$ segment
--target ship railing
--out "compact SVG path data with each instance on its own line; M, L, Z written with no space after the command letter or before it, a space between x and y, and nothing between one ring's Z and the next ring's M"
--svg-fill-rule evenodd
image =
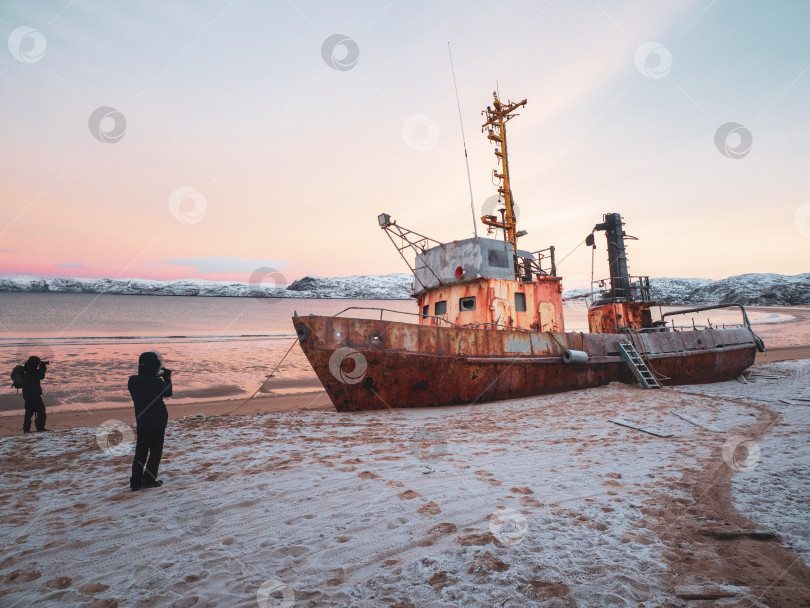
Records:
M666 331L695 331L740 328L746 328L751 329L750 322L745 309L743 305L736 303L724 303L683 309L666 312L661 315L661 320L654 323L653 327L638 329L625 329L624 332L643 333L652 333ZM665 317L672 317L680 315L725 308L733 308L739 306L742 316L742 320L738 323L720 322L722 323L712 323L710 318L707 317L706 324L697 323L693 317L690 324L682 324L676 325L674 318L670 318L670 325L665 321Z
M549 246L549 247L532 253L533 258L522 258L524 261L524 272L531 281L531 274L546 276L557 276L557 271L555 257L555 246Z
M738 307L740 309L742 316L742 323L737 326L750 328L750 323L745 309L743 305L738 303L720 303L722 304L707 305L703 306L677 310L664 313L661 316L663 323L665 317L669 317L678 315L717 309ZM692 319L694 327L694 319Z
M681 332L740 328L748 327L743 323L731 323L725 322L717 323L713 323L708 318L706 324L696 323L693 318L692 324L675 325L674 321L669 324L659 324L653 327L647 328L626 328L614 333L657 333L673 331Z
M595 304L615 302L650 301L650 289L649 276L629 276L629 286L616 285L612 283L610 278L606 278L592 281L590 300ZM610 284L610 288L605 287Z
M401 315L415 316L421 318L430 318L457 328L462 328L462 327L441 316L428 315L419 313L415 313L376 307L367 307L351 306L353 307L348 307L331 316L333 317L337 317L348 311L353 310L376 311L380 311L380 320L383 320L383 316L385 312L393 313Z
M468 329L489 328L496 329L501 328L505 330L532 332L537 331L535 330L512 326L503 325L494 323L477 323L466 325L458 325L441 316L429 315L376 307L362 307L354 306L348 307L331 316L337 317L348 311L353 310L380 311L380 320L384 320L383 316L385 312L418 317L422 319L433 319L437 321L437 324L444 323L450 326L461 329Z

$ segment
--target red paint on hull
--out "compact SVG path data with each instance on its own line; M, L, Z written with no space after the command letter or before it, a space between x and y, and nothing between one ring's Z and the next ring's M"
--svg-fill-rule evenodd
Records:
M304 352L338 411L473 404L595 387L614 381L633 383L633 377L628 367L615 351L615 343L629 339L628 335L575 333L522 332L444 327L433 327L387 321L309 316L293 318ZM666 377L662 384L688 384L721 381L736 377L754 362L755 346L750 329L734 329L655 333L635 337L636 347L657 375ZM589 362L584 364L564 364L561 358L564 347L589 353Z

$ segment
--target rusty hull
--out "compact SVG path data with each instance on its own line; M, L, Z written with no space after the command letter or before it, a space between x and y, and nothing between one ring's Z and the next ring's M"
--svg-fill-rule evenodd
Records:
M652 371L665 377L662 384L688 384L721 381L736 377L753 363L756 349L752 332L748 328L671 331L631 335L510 331L433 326L388 321L319 316L293 317L301 347L338 411L473 404L594 387L614 381L634 383L633 375L616 350L616 342L631 340ZM584 364L566 364L561 360L564 348L588 352L589 360Z

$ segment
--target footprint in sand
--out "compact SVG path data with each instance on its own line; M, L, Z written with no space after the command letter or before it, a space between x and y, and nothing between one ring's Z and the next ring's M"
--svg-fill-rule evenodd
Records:
M400 499L409 500L420 497L421 495L414 491L409 489L402 492L396 496Z
M72 578L65 576L63 576L48 580L43 584L46 586L55 589L64 589L68 587L72 584Z
M396 518L389 521L387 525L388 529L395 529L408 522L407 518L401 516Z
M501 486L502 482L494 478L494 474L490 472L483 470L479 470L474 472L474 473L479 480L487 483L493 486Z
M29 582L38 579L43 575L38 571L32 568L27 569L19 569L12 572L3 579L6 584L22 582Z
M79 587L79 593L86 595L93 595L97 593L100 593L109 589L109 585L107 585L100 583L88 583Z
M299 557L304 554L310 550L305 546L297 545L291 545L289 546L283 547L277 550L278 555L285 557L289 556L294 557ZM340 542L346 542L344 541L337 541ZM343 538L342 536L337 538Z
M119 600L116 598L106 598L104 599L96 599L91 603L86 605L85 608L119 608Z
M519 500L520 505L526 507L542 507L543 503L539 502L539 501L532 497L526 496L522 496Z
M432 501L431 501L421 506L417 511L417 513L424 516L430 516L438 514L442 511L441 510L438 504Z

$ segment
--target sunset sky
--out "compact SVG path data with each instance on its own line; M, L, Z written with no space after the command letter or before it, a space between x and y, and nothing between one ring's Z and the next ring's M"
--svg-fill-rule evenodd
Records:
M749 272L810 272L810 3L802 1L707 0L662 2L560 1L521 2L291 1L126 2L4 0L0 7L0 134L0 275L19 275L248 281L256 268L275 267L290 282L305 275L338 276L408 271L375 220L384 211L403 225L441 241L472 237L469 190L447 44L451 41L477 211L492 194L493 146L481 135L481 110L491 103L496 82L503 98L529 103L509 125L510 172L526 250L556 245L559 260L581 242L605 212L621 212L635 241L629 245L630 272L652 276L719 278ZM591 276L591 252L582 246L559 266L567 287L584 286ZM603 236L596 253L596 277L608 274Z

